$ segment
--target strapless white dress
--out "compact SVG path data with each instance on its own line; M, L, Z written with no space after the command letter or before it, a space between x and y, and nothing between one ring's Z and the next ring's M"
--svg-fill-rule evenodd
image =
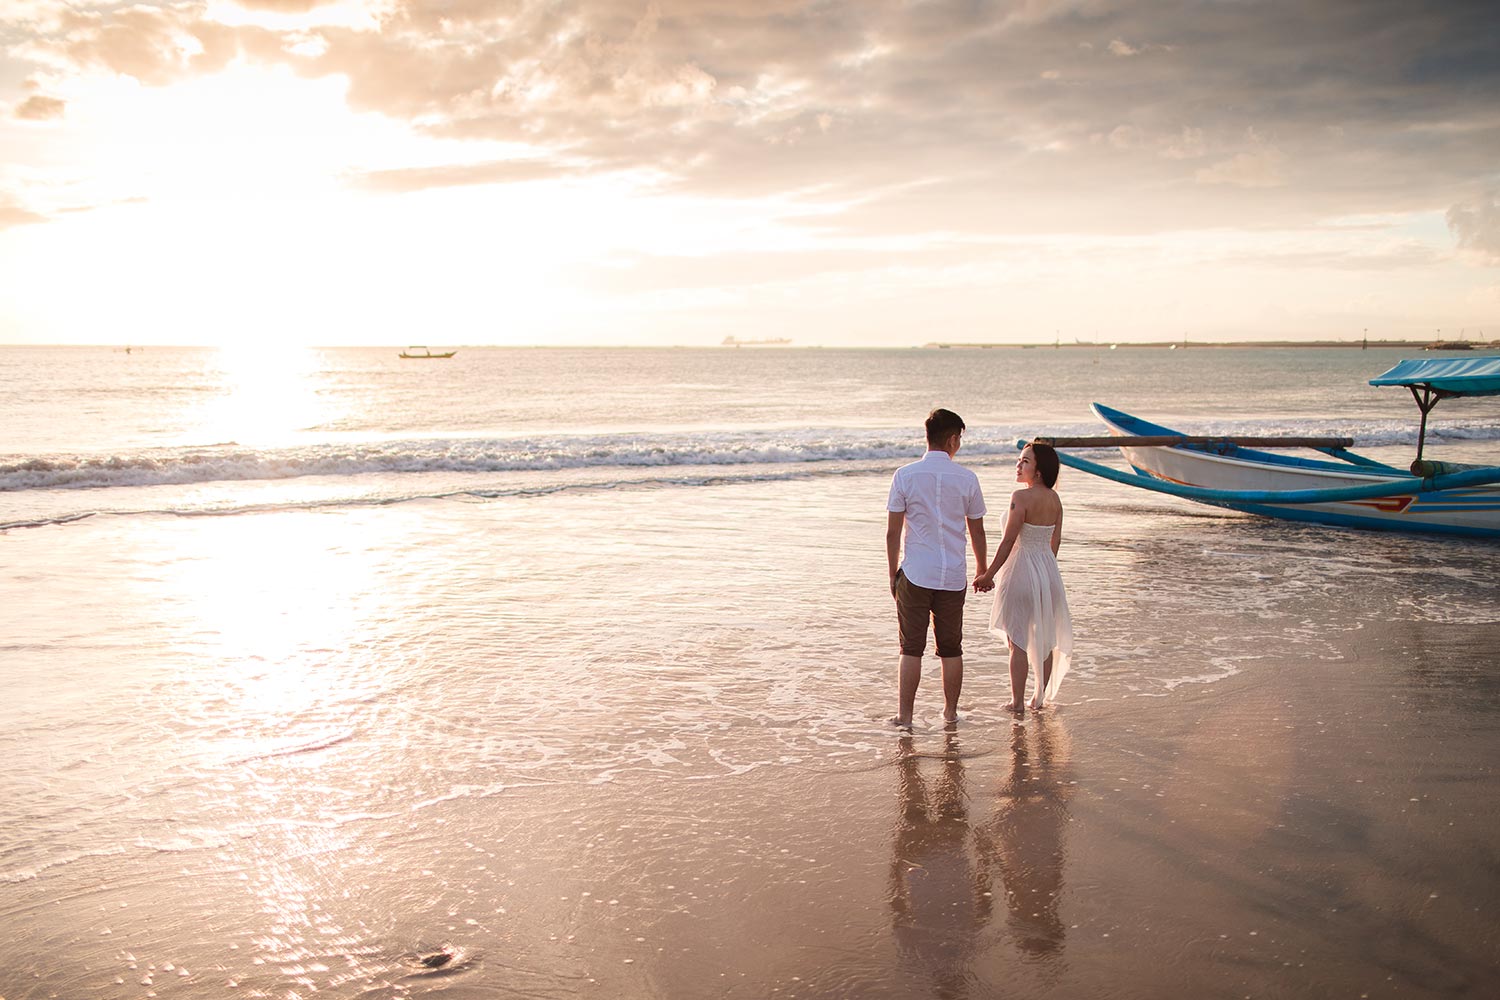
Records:
M1036 678L1033 690L1039 690L1044 662L1049 653L1054 659L1044 694L1043 703L1052 701L1069 666L1072 652L1072 624L1066 594L1056 559L1051 549L1052 525L1023 524L1015 544L997 579L989 629L991 633L1026 650L1030 669Z

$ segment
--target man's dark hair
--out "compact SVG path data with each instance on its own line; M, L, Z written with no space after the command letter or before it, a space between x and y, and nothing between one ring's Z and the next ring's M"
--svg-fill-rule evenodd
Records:
M962 432L965 428L965 424L961 417L952 411L942 408L936 408L930 413L925 422L926 437L929 447L935 449L941 447L951 435Z

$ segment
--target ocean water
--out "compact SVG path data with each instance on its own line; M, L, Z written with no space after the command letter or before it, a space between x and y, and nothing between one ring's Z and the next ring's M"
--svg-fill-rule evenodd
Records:
M921 455L920 420L934 404L955 408L970 424L959 458L980 472L997 542L1019 436L1097 431L1086 405L1096 399L1187 430L1350 435L1371 456L1404 463L1415 443L1415 408L1404 394L1363 384L1402 356L1389 350L1075 349L967 351L462 349L452 361L399 361L394 348L277 353L66 348L0 348L0 748L8 780L0 820L0 997L107 997L907 995L929 965L940 996L1002 981L1005 953L1066 996L1067 978L1036 970L1058 955L1087 861L1028 861L1005 877L1051 900L1009 937L976 913L925 938L923 907L943 906L943 878L915 890L896 869L958 827L912 820L925 799L970 801L956 761L1014 791L1020 753L1075 784L1073 759L1103 738L1089 721L1211 707L1285 660L1348 663L1351 635L1395 628L1398 639L1500 622L1493 545L1280 524L1150 495L1064 471L1066 536L1060 558L1077 628L1076 657L1052 724L1011 727L1003 654L982 631L986 602L970 599L961 737L942 733L935 677L923 681L916 734L902 742L883 723L894 707L894 625L883 570L884 501L893 467ZM1461 461L1495 454L1500 402L1439 406L1428 449ZM1034 828L1059 838L1069 806L1011 796L980 841Z

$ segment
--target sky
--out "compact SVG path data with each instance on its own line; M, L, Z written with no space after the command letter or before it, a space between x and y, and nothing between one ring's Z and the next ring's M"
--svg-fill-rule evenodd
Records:
M718 344L728 336L824 346L1279 339L1500 339L1500 5L1491 0L1015 0L547 0L140 0L0 0L0 343L292 345L387 344Z

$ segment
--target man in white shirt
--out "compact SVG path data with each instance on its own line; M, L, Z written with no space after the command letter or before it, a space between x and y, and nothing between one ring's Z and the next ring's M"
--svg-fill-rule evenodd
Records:
M901 652L898 675L898 714L890 721L903 728L910 728L930 619L935 633L937 654L941 660L945 722L955 722L963 675L962 646L963 606L969 582L964 548L966 528L980 573L984 571L987 557L983 518L986 511L977 475L954 462L965 426L958 414L940 407L930 413L925 423L928 450L921 460L901 467L894 476L888 502L887 556L892 594L896 602Z

